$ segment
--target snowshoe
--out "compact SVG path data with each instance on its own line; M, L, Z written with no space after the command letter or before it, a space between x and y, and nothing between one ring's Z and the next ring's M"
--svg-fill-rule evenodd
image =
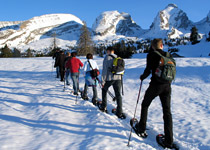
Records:
M179 149L178 145L174 143L171 145L166 145L164 141L165 141L165 135L161 134L159 134L156 136L156 140L159 145L160 146L164 148L164 149L167 148L176 150L180 150Z
M118 114L117 113L117 109L115 107L113 110L112 108L112 113L116 115L118 118L122 119L126 119L126 115L124 113Z
M93 106L94 104L96 106L98 102L98 100L96 99L92 99Z
M143 138L147 138L148 134L147 135L146 131L141 130L143 131L139 131L136 127L136 126L138 122L139 121L135 118L133 118L130 120L130 124L132 128L138 136Z
M84 100L89 100L89 99L85 94L84 96L84 91L80 91L81 98Z
M107 113L108 113L107 108L102 105L102 101L98 101L97 105L100 111Z
M84 100L88 100L90 99L86 96L85 96L80 97Z

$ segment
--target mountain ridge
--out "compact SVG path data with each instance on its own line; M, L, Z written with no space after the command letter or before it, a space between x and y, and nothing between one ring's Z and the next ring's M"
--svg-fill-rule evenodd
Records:
M130 14L123 12L118 12L117 10L111 11L106 11L101 13L96 19L90 29L92 33L92 37L95 43L112 43L112 41L116 41L122 39L133 39L137 40L143 38L157 38L155 37L164 38L166 37L171 38L179 38L185 36L189 36L190 30L193 26L198 27L198 31L202 34L207 34L210 29L210 11L202 20L198 22L194 22L189 19L186 13L182 10L175 4L168 4L164 9L159 11L153 21L149 29L142 29L132 18ZM47 15L37 16L25 21L4 21L0 22L0 46L2 47L6 44L10 47L17 47L21 49L25 49L35 42L40 41L44 39L48 39L52 38L52 34L56 33L56 38L62 41L62 40L72 42L76 44L76 42L79 38L80 33L80 29L83 23L79 18L71 14L45 14ZM46 48L50 46L50 42L47 47L46 44ZM65 44L60 46L66 46L66 41Z

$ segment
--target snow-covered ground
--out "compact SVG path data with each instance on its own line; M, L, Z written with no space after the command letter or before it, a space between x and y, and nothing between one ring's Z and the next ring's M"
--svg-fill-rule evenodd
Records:
M159 133L163 133L163 127L162 112L159 98L156 98L150 106L148 120L148 139L139 138L133 132L129 148L127 145L130 129L129 121L133 116L140 84L139 76L143 71L145 67L145 55L138 55L126 61L126 72L124 76L124 85L123 108L127 116L127 120L121 120L112 114L106 114L101 112L89 101L84 101L80 97L75 105L76 97L70 94L72 87L69 87L63 92L63 83L55 78L55 70L52 68L53 62L52 58L16 58L0 59L0 150L79 150L92 149L97 150L101 149L110 150L139 149L144 150L151 150L162 149L155 143L155 136ZM210 148L210 85L210 59L197 57L193 58L177 58L177 74L175 82L172 85L172 109L174 129L174 139L180 146L181 150L209 150ZM151 79L147 78L143 83L141 95L137 113L138 119L140 114L140 104ZM108 96L108 111L117 105ZM101 70L103 58L95 58ZM81 73L80 80L80 88L84 87L84 78ZM91 98L93 90L89 89L89 97ZM98 86L98 93L100 99L101 97L101 91ZM86 59L81 57L82 63ZM111 87L110 91L114 92Z

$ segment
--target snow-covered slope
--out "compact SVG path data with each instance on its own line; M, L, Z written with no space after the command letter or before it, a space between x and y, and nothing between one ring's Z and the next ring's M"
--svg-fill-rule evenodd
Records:
M50 15L45 15L37 17L35 17L29 20L21 22L19 25L19 28L15 29L11 29L2 31L0 31L0 45L4 46L6 44L11 47L23 46L35 41L48 37L48 38L52 36L53 33L56 33L57 37L62 39L65 40L77 40L80 32L80 28L82 24L83 24L81 20L75 16L70 14L48 14ZM51 44L53 43L48 43Z
M79 150L97 150L101 149L114 150L157 150L162 149L155 143L155 136L159 133L163 133L163 125L161 104L158 97L154 100L149 109L148 122L148 139L139 138L133 132L129 148L127 144L130 131L129 121L133 116L140 84L139 76L143 71L146 63L145 56L139 54L130 59L126 59L126 71L124 77L124 84L123 109L127 116L127 120L120 120L115 115L102 113L89 101L84 101L80 97L75 105L76 97L70 94L72 87L68 87L63 93L63 83L55 78L55 69L52 73L52 58L23 58L1 59L0 64L0 126L1 130L0 137L0 150L21 150L25 149L36 150ZM179 144L181 150L206 150L210 149L210 110L210 95L209 91L210 87L210 60L207 58L177 58L177 74L175 82L172 85L172 99L171 104L173 117L174 141ZM150 81L149 79L144 79L136 115L139 119L140 111L140 104ZM108 95L108 108L109 112L116 105ZM94 58L102 70L102 58ZM84 78L81 73L80 80L80 88L84 87ZM92 95L92 91L90 87L88 94L91 100ZM101 97L101 90L97 86L99 99ZM85 58L81 56L81 61L84 62ZM109 91L113 92L112 87Z

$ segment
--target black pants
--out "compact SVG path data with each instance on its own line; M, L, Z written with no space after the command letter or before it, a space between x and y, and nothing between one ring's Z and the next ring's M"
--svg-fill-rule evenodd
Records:
M64 79L64 72L65 68L60 66L59 67L59 68L61 80L62 82Z
M143 102L142 101L141 108L141 116L139 124L137 126L139 131L140 130L146 130L146 123L147 119L148 109L152 101L155 97L159 96L161 101L163 112L164 127L165 137L165 143L171 145L173 142L173 129L172 116L170 106L171 108L171 85L169 84L162 84L158 85L154 84L150 84L150 85L146 91Z
M122 84L121 80L114 80L112 81L106 81L104 87L102 89L102 105L103 107L107 107L107 93L108 89L112 84L113 86L113 88L115 93L117 104L117 114L121 114L122 112L122 99L121 92Z

